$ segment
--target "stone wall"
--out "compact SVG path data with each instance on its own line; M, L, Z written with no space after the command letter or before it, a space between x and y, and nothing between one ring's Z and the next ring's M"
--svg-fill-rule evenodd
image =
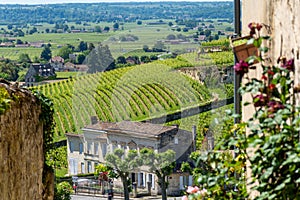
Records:
M41 107L36 99L29 91L13 87L4 81L0 79L0 88L4 88L9 94L11 100L10 104L10 108L5 111L0 117L0 183L1 199L18 200L32 200L53 199L53 189L51 189L53 185L51 170L44 170L43 130L43 125L39 120L39 116L41 112ZM50 187L44 186L43 182L43 174L45 178L44 182L48 182Z
M277 58L281 56L285 56L289 59L294 57L295 65L295 84L298 84L300 81L300 62L299 58L300 44L300 17L299 19L300 1L298 0L266 0L260 1L246 0L242 0L242 34L245 35L249 34L249 28L247 27L250 22L254 22L263 23L270 26L271 30L270 36L272 37L271 44L271 48L270 57L275 64ZM243 121L246 121L253 116L254 110L253 106L249 105L247 106L243 106L242 111L242 117ZM258 67L257 70L251 70L250 74L250 78L252 77L261 78L261 72ZM243 102L251 102L251 95L243 95ZM256 191L251 191L250 199L254 198L255 196L259 195ZM247 177L251 177L251 169L247 168ZM299 97L298 98L298 102L300 102Z
M263 23L271 27L271 35L272 39L271 48L271 52L270 56L274 64L279 56L286 56L288 59L293 58L295 59L295 84L300 83L300 61L299 57L300 49L300 17L299 19L300 1L298 0L268 0L260 1L246 0L242 0L242 34L245 35L249 34L249 28L247 27L250 22L254 22ZM243 111L248 111L243 113L243 119L246 120L250 118L255 110L249 106L243 108ZM251 76L260 78L260 71L255 71L251 70ZM243 99L245 101L249 101L250 96L244 96Z

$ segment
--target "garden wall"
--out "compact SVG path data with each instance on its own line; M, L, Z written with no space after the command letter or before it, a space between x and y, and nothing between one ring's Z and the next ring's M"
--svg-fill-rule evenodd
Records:
M44 170L44 163L43 136L43 126L39 119L39 116L41 112L41 107L36 98L29 91L17 88L2 80L0 80L0 104L5 94L10 100L10 108L7 108L4 113L0 114L0 182L1 199L18 200L30 200L53 199L53 175L50 170ZM44 177L44 181L48 183L43 185L43 175ZM0 105L3 109L3 104Z
M275 65L278 57L286 55L287 59L294 58L295 64L295 82L296 84L300 83L300 62L299 58L300 44L300 17L299 19L300 1L298 0L268 0L260 1L246 0L242 0L242 34L245 35L249 34L249 28L247 27L250 22L254 22L263 23L270 26L270 34L272 38L271 43L271 52L270 57ZM254 110L253 106L249 105L247 106L243 106L242 111L242 117L243 121L247 121L248 119L252 117ZM257 70L253 70L249 73L250 77L255 77L260 79L262 75L258 67ZM252 102L250 95L244 95L243 98L243 102ZM249 168L247 171L247 176L250 177L251 170ZM251 198L258 194L252 191ZM298 95L298 102L300 102L299 99Z

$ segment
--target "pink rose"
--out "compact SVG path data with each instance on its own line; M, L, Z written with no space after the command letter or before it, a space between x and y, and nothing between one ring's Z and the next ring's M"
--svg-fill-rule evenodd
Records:
M196 193L200 190L199 189L197 186L193 187L192 186L188 186L187 193L192 194Z
M182 200L188 200L188 197L186 195L182 197Z

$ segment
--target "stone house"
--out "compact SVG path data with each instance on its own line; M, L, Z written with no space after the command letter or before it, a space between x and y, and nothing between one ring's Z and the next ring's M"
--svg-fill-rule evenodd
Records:
M35 64L31 64L31 65L25 76L25 86L30 87L37 85L38 85L41 80L48 79L51 77L55 77L56 76L54 68L49 64L33 63Z
M145 147L150 148L157 152L163 152L169 149L176 151L176 160L177 166L168 178L169 182L168 195L179 195L181 190L184 190L184 187L188 185L192 185L192 178L189 174L183 173L179 170L182 162L187 160L194 147L194 133L178 129L178 126L164 126L150 123L126 121L116 123L104 122L96 122L83 128L83 134L77 134L67 133L68 165L68 171L69 175L74 175L82 173L93 173L96 166L100 163L105 163L104 159L107 153L113 152L114 149L118 148L122 148L126 150L134 149L139 150ZM160 193L160 191L155 174L151 173L144 166L140 170L131 174L131 178L132 182L136 182L138 188L147 188L147 182L151 182L151 193L156 194ZM114 184L120 184L117 180Z
M59 56L54 56L56 57L52 57L49 61L50 65L57 71L63 71L64 69L64 60L63 58Z

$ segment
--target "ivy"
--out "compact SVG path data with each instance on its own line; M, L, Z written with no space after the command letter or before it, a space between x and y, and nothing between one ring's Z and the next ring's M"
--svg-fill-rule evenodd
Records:
M0 88L0 116L2 113L3 115L5 111L10 108L10 103L11 101L10 96L6 89L1 87Z
M45 162L46 160L46 156L48 152L50 152L51 149L53 149L53 139L55 122L54 121L54 106L52 100L51 100L38 91L33 91L33 93L38 99L41 106L40 122L43 124L43 134L44 142L43 146L45 158Z

